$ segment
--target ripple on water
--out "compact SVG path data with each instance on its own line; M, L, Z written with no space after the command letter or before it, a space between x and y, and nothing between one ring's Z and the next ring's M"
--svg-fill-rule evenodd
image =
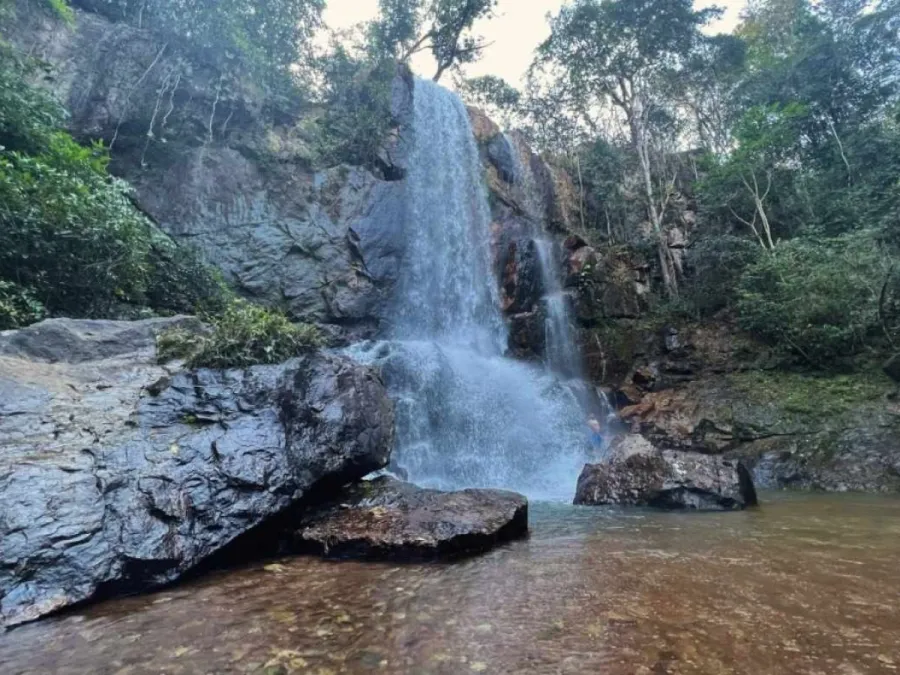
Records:
M857 496L771 496L761 509L735 514L674 514L536 505L532 509L532 538L456 565L368 565L295 558L261 563L148 596L106 603L78 614L20 629L0 638L0 673L116 675L222 673L271 675L297 673L602 673L616 675L682 673L896 673L900 665L900 500Z

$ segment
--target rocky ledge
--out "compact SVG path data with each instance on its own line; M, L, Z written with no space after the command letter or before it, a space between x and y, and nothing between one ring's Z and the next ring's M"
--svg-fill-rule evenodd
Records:
M605 463L586 466L579 479L575 501L576 505L609 505L642 506L667 509L718 510L739 510L757 504L757 497L750 472L740 461L688 452L658 450L641 436L626 436L615 444L611 460Z
M306 515L294 534L294 542L298 550L332 557L374 560L434 560L483 552L502 542L524 537L527 533L527 500L519 494L494 490L467 490L449 493L426 489L385 477L348 488L338 499Z
M335 356L317 354L278 365L237 370L189 372L155 363L155 334L163 328L196 320L182 318L133 322L53 320L0 336L0 630L95 597L142 590L176 580L245 533L323 488L335 488L387 465L393 440L393 409L380 378L371 370Z

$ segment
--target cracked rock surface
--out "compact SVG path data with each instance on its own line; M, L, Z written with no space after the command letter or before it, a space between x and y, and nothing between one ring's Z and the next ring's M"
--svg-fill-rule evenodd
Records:
M526 536L528 531L528 502L524 496L508 491L476 489L448 492L422 488L387 477L350 486L331 502L305 514L294 534L294 544L298 550L332 557L400 561L443 559L481 553L501 543Z
M393 437L393 408L376 373L337 356L318 354L277 365L238 370L188 372L155 364L155 334L166 326L195 320L178 318L134 322L51 320L21 331L0 335L0 628L18 625L96 596L137 591L174 581L241 535L305 497L311 490L353 481L388 464Z

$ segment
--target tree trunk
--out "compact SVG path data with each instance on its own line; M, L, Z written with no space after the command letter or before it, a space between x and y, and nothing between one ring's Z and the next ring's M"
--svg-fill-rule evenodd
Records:
M658 239L658 252L663 280L667 296L673 298L678 297L678 284L677 275L672 259L663 225L663 215L657 206L652 174L652 168L647 140L642 121L637 114L632 114L630 120L632 136L639 158L644 184L651 224Z

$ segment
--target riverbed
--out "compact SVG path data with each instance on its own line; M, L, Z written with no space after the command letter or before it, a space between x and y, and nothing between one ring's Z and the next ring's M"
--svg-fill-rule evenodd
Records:
M401 566L330 562L301 557L266 561L213 575L148 596L111 601L0 636L0 673L38 675L250 674L261 675L364 673L440 674L461 673L586 673L607 675L709 673L857 675L900 672L900 499L874 496L763 494L763 507L740 513L684 514L532 504L531 537L472 560L454 564Z

